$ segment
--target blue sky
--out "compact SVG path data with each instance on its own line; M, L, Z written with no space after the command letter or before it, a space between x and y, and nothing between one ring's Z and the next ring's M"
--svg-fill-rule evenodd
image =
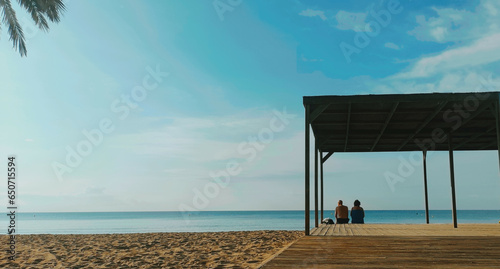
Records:
M67 11L59 24L52 24L47 34L33 27L27 14L19 10L18 16L25 30L29 56L22 58L13 50L4 27L0 37L0 151L4 157L14 154L18 157L20 210L25 212L74 211L233 210L294 210L304 208L304 123L302 96L392 93L490 91L500 89L500 79L496 74L500 66L500 3L494 0L468 1L268 1L230 0L202 1L67 1ZM407 152L394 153L335 154L325 166L325 206L332 209L339 198L350 204L358 198L366 209L424 209L422 167L416 160L405 171L404 179L391 188L385 178L418 157ZM459 209L500 209L500 183L497 152L456 152L457 205ZM428 158L430 209L451 209L448 154L437 152Z

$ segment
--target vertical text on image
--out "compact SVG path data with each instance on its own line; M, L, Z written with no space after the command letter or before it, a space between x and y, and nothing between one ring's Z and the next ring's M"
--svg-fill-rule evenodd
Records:
M7 164L7 197L8 197L7 214L9 222L8 221L7 234L9 235L8 260L15 260L16 254L16 213L17 207L16 200L18 193L16 193L16 185L17 179L18 169L16 165L16 156L9 156Z

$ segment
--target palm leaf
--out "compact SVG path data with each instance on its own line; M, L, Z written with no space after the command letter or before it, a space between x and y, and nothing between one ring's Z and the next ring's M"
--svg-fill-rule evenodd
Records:
M63 2L63 0L30 0L36 2L38 7L40 11L48 17L50 21L55 22L59 22L60 20L60 14L65 11L65 6ZM27 1L25 0L17 0L20 1Z
M2 16L2 20L4 24L8 25L8 32L10 36L10 39L13 43L13 47L16 48L20 52L21 56L26 56L27 52L24 35L23 31L17 19L15 12L12 7L10 0L0 0L0 5Z
M52 22L59 22L62 14L66 8L62 0L17 0L20 6L28 12L35 23L41 30L48 31L49 27L48 20ZM26 56L27 52L24 34L22 29L17 19L16 14L11 4L11 0L0 0L0 14L2 19L2 23L8 26L8 32L10 36L10 39L13 43L13 47L17 49L22 56ZM0 23L0 33L2 29Z
M47 21L44 16L45 16L43 12L40 8L39 5L36 0L18 0L19 5L24 8L25 8L28 13L30 13L31 16L36 25L41 29L45 31L48 31L49 27Z

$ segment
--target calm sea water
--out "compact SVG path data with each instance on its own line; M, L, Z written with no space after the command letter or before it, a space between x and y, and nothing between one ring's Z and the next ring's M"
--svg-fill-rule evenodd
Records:
M77 213L18 213L16 221L16 234L95 234L118 233L169 232L206 232L229 231L274 230L304 230L304 211L210 211L208 212L194 212L184 214L177 212L99 212ZM415 210L402 210L388 211L366 210L365 223L389 223L412 224L425 223L425 211ZM458 210L458 223L500 223L500 210ZM430 223L452 223L451 211L443 210L430 210ZM3 229L3 234L7 233L8 220L5 213L1 219L0 225ZM325 211L324 217L332 217L332 211ZM311 226L314 225L314 212L311 212Z

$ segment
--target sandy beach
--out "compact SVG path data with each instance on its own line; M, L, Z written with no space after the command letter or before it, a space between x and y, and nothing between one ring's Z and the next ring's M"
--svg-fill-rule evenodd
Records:
M270 257L302 236L304 231L246 231L242 232L173 233L107 234L81 235L16 235L16 247L17 255L15 261L9 260L7 253L9 239L7 235L3 235L0 256L0 268L255 268L263 261Z

